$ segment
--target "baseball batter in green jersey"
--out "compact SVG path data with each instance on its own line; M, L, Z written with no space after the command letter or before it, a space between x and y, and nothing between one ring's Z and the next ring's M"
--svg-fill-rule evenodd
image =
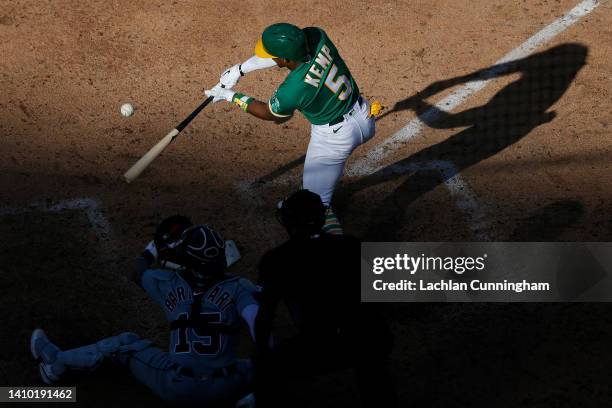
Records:
M329 209L325 231L333 233L341 233L341 228L330 206L335 187L343 172L346 161L354 149L374 136L375 122L372 116L370 103L360 95L358 86L336 48L323 29L315 27L300 28L288 23L276 23L265 29L255 48L255 56L240 64L232 66L221 75L220 83L212 89L205 91L206 95L214 97L213 102L224 100L234 103L246 112L263 120L281 121L292 116L295 111L300 111L311 124L311 135L304 166L303 187L320 195L324 203ZM266 103L233 90L239 79L247 73L272 66L287 68L290 72Z

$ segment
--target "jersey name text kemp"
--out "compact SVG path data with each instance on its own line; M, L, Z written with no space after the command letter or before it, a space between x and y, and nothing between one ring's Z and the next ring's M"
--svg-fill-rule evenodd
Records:
M333 58L331 55L331 51L327 45L323 45L320 52L319 52L305 77L304 82L313 86L316 88L319 86L321 78L329 65L333 63ZM338 67L332 64L324 84L335 94L343 83L347 88L338 95L338 99L345 101L352 91L351 82L343 75L339 77L335 82L334 79L338 71ZM316 69L318 64L321 69ZM316 78L311 77L310 73L316 77Z

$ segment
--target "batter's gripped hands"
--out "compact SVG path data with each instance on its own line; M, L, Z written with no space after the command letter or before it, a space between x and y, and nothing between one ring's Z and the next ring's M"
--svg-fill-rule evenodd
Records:
M220 84L230 89L237 85L242 75L240 71L240 65L238 64L229 68L222 73L220 77Z
M233 97L235 93L234 89L228 88L223 88L221 84L218 84L209 90L205 90L205 95L208 97L213 97L213 103L215 103L224 100L230 102L232 102Z

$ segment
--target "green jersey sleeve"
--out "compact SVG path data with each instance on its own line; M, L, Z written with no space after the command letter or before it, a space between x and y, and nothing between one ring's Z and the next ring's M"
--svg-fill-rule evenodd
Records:
M287 117L292 116L295 109L298 108L298 101L299 97L292 92L295 88L288 87L284 82L275 92L269 101L269 109L272 114L278 117Z

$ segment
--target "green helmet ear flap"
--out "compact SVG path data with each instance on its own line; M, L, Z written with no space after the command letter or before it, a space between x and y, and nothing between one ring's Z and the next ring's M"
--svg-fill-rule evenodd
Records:
M255 49L255 54L260 57L265 58L283 58L295 61L304 61L308 54L307 42L305 33L298 27L294 25L286 23L278 23L270 26L265 29L260 40Z

